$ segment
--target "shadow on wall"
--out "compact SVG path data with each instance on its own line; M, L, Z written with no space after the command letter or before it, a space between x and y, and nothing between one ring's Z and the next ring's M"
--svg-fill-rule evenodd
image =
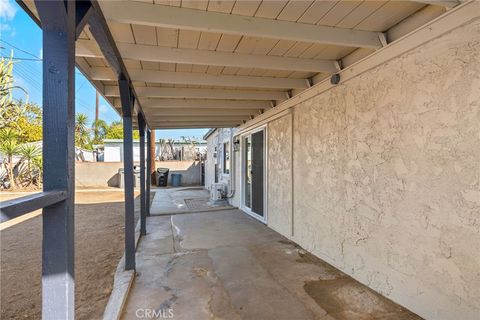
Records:
M75 187L119 187L121 184L121 177L119 173L119 170L123 169L123 162L94 162L90 163L86 162L77 162L75 166ZM201 185L201 163L197 161L188 160L190 161L156 161L156 168L169 168L169 175L168 184L171 185L171 174L177 173L182 175L182 186L196 186ZM139 165L137 162L135 165Z
M119 173L117 173L108 179L107 184L110 187L119 187L120 180Z

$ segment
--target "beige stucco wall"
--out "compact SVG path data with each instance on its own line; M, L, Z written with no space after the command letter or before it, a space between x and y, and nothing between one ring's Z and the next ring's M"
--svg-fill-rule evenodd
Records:
M290 115L269 123L268 130L268 225L365 284L428 319L478 319L480 310L480 21L477 20L294 107L294 193L287 173L291 165ZM290 205L293 198L294 204L293 214ZM291 235L292 217L294 234Z
M268 124L267 131L267 144L268 148L267 152L267 197L270 201L267 200L267 219L269 227L282 234L287 235L292 234L292 182L292 163L291 159L292 135L292 128L291 124L292 118L292 114L288 115Z

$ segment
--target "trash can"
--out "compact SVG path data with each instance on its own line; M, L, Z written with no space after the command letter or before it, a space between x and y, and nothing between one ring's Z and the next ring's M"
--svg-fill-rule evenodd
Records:
M171 184L173 187L177 187L181 186L181 181L182 175L180 174L171 174L171 178L172 180Z
M135 166L133 167L134 179L134 188L140 187L140 166Z
M125 181L124 168L120 168L118 171L118 187L120 188L124 188L125 186ZM134 179L133 184L134 182L134 188L135 188L140 185L140 174L139 169L137 169L134 165Z
M156 185L160 187L166 187L168 182L168 178L169 170L168 168L158 168L156 172Z
M124 169L122 168L121 167L118 171L118 187L120 188L124 188Z

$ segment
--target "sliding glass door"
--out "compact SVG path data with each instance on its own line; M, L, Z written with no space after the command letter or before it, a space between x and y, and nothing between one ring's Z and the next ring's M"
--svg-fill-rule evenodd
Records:
M243 137L243 161L244 187L243 185L244 193L243 202L247 212L256 216L262 220L265 218L264 209L264 202L265 188L264 184L265 164L265 137L264 130L260 130Z

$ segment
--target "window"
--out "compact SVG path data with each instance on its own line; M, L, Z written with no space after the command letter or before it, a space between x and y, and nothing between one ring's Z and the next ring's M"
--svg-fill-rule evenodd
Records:
M230 157L229 142L225 142L223 145L223 173L225 174L229 174L230 168Z

